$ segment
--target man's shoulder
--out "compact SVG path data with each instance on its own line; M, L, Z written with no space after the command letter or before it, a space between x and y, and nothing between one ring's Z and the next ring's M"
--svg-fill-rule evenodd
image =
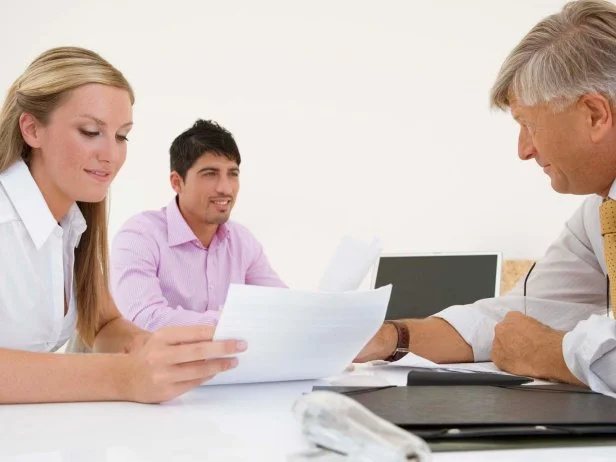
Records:
M228 221L225 225L229 234L230 238L234 241L239 242L243 244L256 245L260 245L259 242L252 232L245 226L239 223L232 221Z
M148 210L134 215L124 222L117 235L124 233L139 234L139 235L156 237L161 236L161 234L166 236L167 224L166 216L163 210Z

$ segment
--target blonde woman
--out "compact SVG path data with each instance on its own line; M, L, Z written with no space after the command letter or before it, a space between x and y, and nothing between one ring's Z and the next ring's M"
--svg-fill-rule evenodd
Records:
M213 329L203 326L162 329L153 334L144 332L122 318L109 294L106 213L106 197L109 186L125 160L128 134L132 126L133 91L124 76L96 53L81 48L63 47L47 51L34 60L8 91L0 115L0 403L17 403L104 400L128 400L142 402L160 402L173 398L219 373L236 365L237 360L230 356L246 348L245 344L235 341L213 342ZM98 354L89 355L49 354L67 341L75 329L83 341Z

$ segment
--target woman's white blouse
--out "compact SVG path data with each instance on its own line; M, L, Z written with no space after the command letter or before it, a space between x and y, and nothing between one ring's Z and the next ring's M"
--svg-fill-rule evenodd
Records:
M73 275L74 271L74 252L86 227L86 222L77 205L73 204L68 213L58 224L51 213L26 164L20 161L0 174L0 348L5 348L41 352L55 351L67 341L74 331L77 317L76 312ZM68 309L65 317L64 312L65 294Z

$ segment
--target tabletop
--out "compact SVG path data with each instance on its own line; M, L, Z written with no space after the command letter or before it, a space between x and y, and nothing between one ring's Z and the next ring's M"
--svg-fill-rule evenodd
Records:
M159 405L147 405L123 402L17 405L0 405L0 461L20 462L157 462L236 461L266 462L285 461L289 455L307 449L308 445L302 435L299 423L293 416L291 410L294 401L317 384L358 385L402 384L406 375L405 369L390 367L362 367L325 381L305 381L257 384L205 386L194 390L172 401ZM558 460L562 462L572 461L613 462L616 458L616 446L595 447L434 453L435 462L464 461L478 462L498 460L502 462L531 460L535 462Z

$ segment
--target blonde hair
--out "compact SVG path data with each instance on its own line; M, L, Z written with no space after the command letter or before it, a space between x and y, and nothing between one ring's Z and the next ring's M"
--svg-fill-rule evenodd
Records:
M514 97L526 106L534 106L544 103L552 104L555 109L563 108L584 94L591 93L599 93L608 98L613 105L616 101L616 6L608 1L596 0L580 0L566 4L560 12L547 17L537 24L508 55L502 66L491 90L490 101L492 106L502 109L508 108L511 103L510 98Z
M0 173L19 160L30 161L31 149L23 139L19 124L21 113L30 113L43 124L47 123L52 112L72 90L86 84L96 83L124 89L129 93L131 103L134 103L134 96L131 86L122 74L99 55L89 50L75 47L60 47L46 51L35 59L9 89L0 113ZM85 343L91 346L98 330L102 303L109 299L108 272L107 199L97 203L77 203L88 225L75 252L75 285L78 317L77 330Z

